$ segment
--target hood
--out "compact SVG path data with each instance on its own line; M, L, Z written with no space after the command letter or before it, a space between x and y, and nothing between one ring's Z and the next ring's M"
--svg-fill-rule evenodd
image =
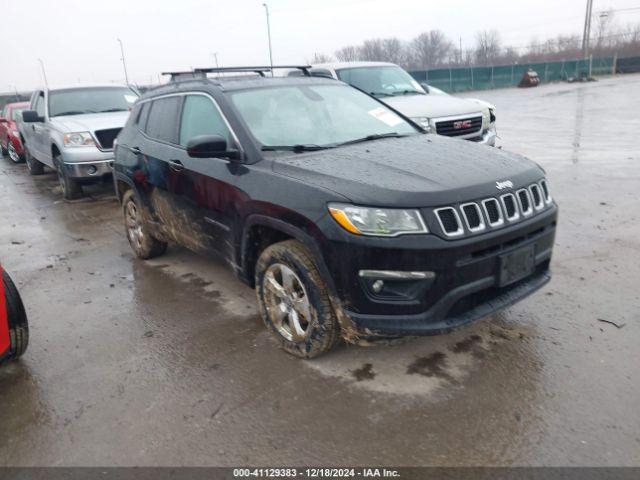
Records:
M74 115L55 117L51 118L51 123L58 129L63 132L70 132L93 131L117 128L122 128L126 122L130 112L116 112L89 114Z
M406 95L380 98L380 100L399 111L406 116L411 118L422 117L436 118L470 114L475 113L482 112L485 108L471 101L446 95L425 95L418 94L414 95Z
M419 134L411 137L384 139L338 148L299 154L288 154L274 157L273 170L278 173L312 185L317 185L346 197L354 204L393 207L433 207L496 196L512 190L497 190L496 181L513 181L514 190L544 178L544 173L538 165L523 157L467 141L426 134Z

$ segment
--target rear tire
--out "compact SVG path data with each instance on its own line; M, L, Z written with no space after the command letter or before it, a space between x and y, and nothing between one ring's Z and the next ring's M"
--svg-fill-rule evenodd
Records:
M25 145L25 158L27 166L28 172L29 170L30 175L35 176L44 174L44 165L34 158L30 153L27 147Z
M58 178L61 188L63 196L66 200L72 200L80 198L83 196L83 192L82 187L77 180L69 177L63 165L63 162L59 154L54 157L54 165L55 163Z
M8 321L9 325L10 347L8 359L14 360L22 356L28 347L29 331L26 313L20 296L14 284L8 274L3 269L2 274L2 280L4 288Z
M264 250L258 259L255 276L256 291L260 310L264 323L285 351L292 355L307 359L319 356L331 350L340 340L340 326L330 300L329 293L310 252L302 243L296 240L289 240L274 244Z
M145 260L160 256L166 252L168 244L153 237L144 221L144 215L143 208L136 200L133 190L129 190L124 194L122 202L124 217L125 231L131 247L137 257Z

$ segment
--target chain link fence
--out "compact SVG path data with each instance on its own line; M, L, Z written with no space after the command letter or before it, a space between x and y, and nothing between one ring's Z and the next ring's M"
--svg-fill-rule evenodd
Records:
M417 70L409 72L418 82L424 82L448 92L454 92L500 88L517 86L526 71L532 69L537 72L542 83L566 80L590 75L594 76L615 74L617 69L621 73L640 71L640 57L620 59L616 57L602 58L510 65L484 67L452 68L428 70Z

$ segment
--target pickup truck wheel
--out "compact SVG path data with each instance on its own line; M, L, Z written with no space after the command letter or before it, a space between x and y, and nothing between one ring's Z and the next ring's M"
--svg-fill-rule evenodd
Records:
M23 355L28 346L29 332L27 319L24 307L20 296L14 284L8 274L2 269L2 279L4 291L6 307L6 311L9 325L10 346L8 359L16 359Z
M136 202L133 190L129 190L124 194L122 203L123 207L125 226L127 237L131 247L138 258L143 259L150 259L161 255L165 253L167 249L167 243L159 240L152 236L144 222L142 207Z
M37 160L30 154L29 150L25 146L25 157L27 168L30 174L34 176L38 175L42 175L44 172L44 165Z
M289 240L272 245L265 249L258 259L255 276L256 290L260 311L265 324L286 352L301 358L314 358L331 350L340 339L340 329L338 321L330 301L328 292L310 252L298 240Z
M63 162L59 155L54 157L58 179L62 190L63 197L68 200L72 200L77 199L83 196L82 187L77 180L69 177L63 166Z

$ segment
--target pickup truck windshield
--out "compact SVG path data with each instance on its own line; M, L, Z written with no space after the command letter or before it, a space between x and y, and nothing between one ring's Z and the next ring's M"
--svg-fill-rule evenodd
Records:
M425 92L415 80L405 71L402 68L394 66L384 66L380 67L364 67L348 68L336 70L336 73L339 79L364 91L372 95L381 97L411 94L424 94Z
M308 146L307 150L329 147L370 137L372 140L381 136L400 136L418 133L417 129L392 111L370 97L354 89L342 84L333 85L291 85L279 87L241 90L231 94L232 101L254 136L263 146L263 150L283 150L290 149L303 151L302 146Z
M94 88L85 88L58 90L50 92L49 97L49 117L68 115L73 115L89 113L97 113L123 111L128 111L133 105L139 96L130 88L122 87L99 87Z

